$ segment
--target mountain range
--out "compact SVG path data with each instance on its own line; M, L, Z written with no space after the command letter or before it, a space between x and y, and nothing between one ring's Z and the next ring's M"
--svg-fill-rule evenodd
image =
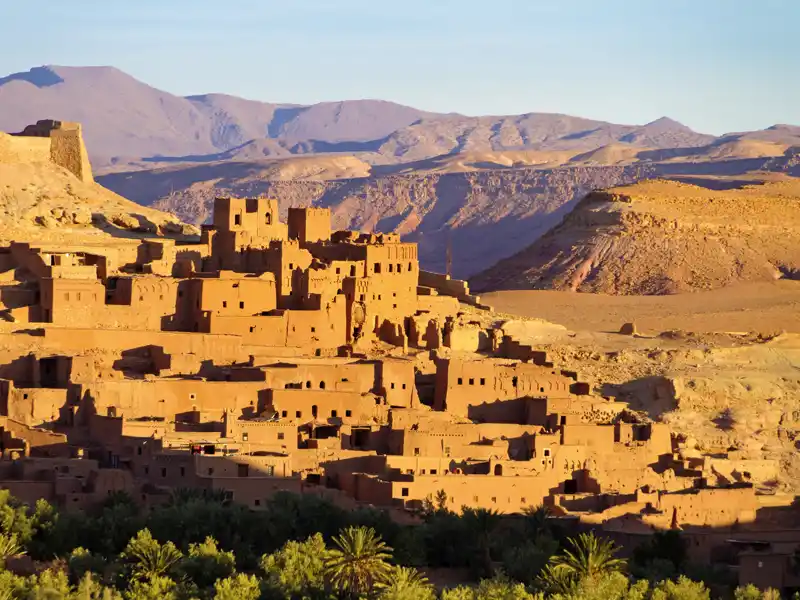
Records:
M367 154L370 162L381 163L419 160L443 154L466 151L539 150L569 150L594 148L617 142L652 148L698 147L712 142L714 137L697 133L667 117L642 126L622 125L556 114L530 113L521 115L468 117L463 115L432 113L382 100L352 100L305 105L258 102L221 94L180 97L154 88L112 67L78 67L44 66L0 78L0 130L13 132L43 117L82 122L86 141L97 167L112 163L123 163L132 158L183 157L189 160L205 155L208 160L223 160L245 153L250 158L278 157L296 154L340 152Z

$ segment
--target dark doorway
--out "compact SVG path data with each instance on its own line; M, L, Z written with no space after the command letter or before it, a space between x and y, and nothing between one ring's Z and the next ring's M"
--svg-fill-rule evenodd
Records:
M575 479L571 479L564 482L564 494L578 494L578 483Z
M40 386L46 388L58 388L58 359L54 357L40 359Z
M366 428L353 428L351 435L351 444L353 448L365 448L368 446L370 433L370 429Z
M497 476L502 476L503 472L503 466L499 464L498 464L494 466L494 475Z
M324 439L333 438L338 436L339 428L336 426L321 426L315 428L313 437L316 439Z

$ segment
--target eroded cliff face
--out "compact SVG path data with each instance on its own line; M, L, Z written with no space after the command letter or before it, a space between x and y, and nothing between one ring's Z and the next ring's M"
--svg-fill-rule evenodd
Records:
M588 195L560 224L523 251L472 278L471 283L475 290L506 289L552 289L619 294L665 294L718 288L741 282L769 281L782 277L796 278L800 268L800 188L797 182L781 182L724 191L717 191L674 182L655 181Z
M214 196L227 195L246 197L264 195L278 199L284 216L289 207L313 205L327 207L332 211L334 228L399 233L408 241L418 242L422 268L442 272L446 269L446 245L452 244L453 276L465 278L526 247L558 222L578 200L592 190L631 183L654 175L652 166L627 167L578 167L547 170L525 169L491 170L467 173L390 175L322 181L288 181L261 179L251 172L235 177L204 179L161 197L135 197L138 201L175 214L186 221L199 224L209 219ZM153 173L148 180L139 179L141 184L163 192L165 184Z

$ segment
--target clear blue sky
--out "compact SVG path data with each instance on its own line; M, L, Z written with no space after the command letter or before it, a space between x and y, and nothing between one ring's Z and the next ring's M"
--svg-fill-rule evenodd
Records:
M775 123L800 124L800 71L797 54L797 33L800 22L800 0L281 0L0 0L0 76L45 64L115 66L156 87L180 95L218 91L259 100L302 103L355 98L384 98L428 110L472 114L511 114L536 111L558 112L624 123L642 123L667 115L701 131L712 133L763 128Z

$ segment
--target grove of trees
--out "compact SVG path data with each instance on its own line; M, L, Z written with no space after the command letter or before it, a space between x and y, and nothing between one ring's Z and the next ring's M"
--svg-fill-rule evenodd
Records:
M283 493L274 496L260 512L226 501L224 496L177 489L168 504L144 512L126 495L113 495L89 514L60 513L44 500L30 508L0 490L0 600L337 600L709 600L714 597L741 600L779 599L778 592L736 587L725 569L694 568L687 559L685 543L678 532L656 533L651 543L636 550L629 562L619 557L615 545L592 534L568 536L542 506L518 518L505 518L493 511L466 509L460 515L432 503L422 512L420 525L399 525L381 510L346 511L321 498ZM435 587L429 579L446 567L464 574L461 585Z

